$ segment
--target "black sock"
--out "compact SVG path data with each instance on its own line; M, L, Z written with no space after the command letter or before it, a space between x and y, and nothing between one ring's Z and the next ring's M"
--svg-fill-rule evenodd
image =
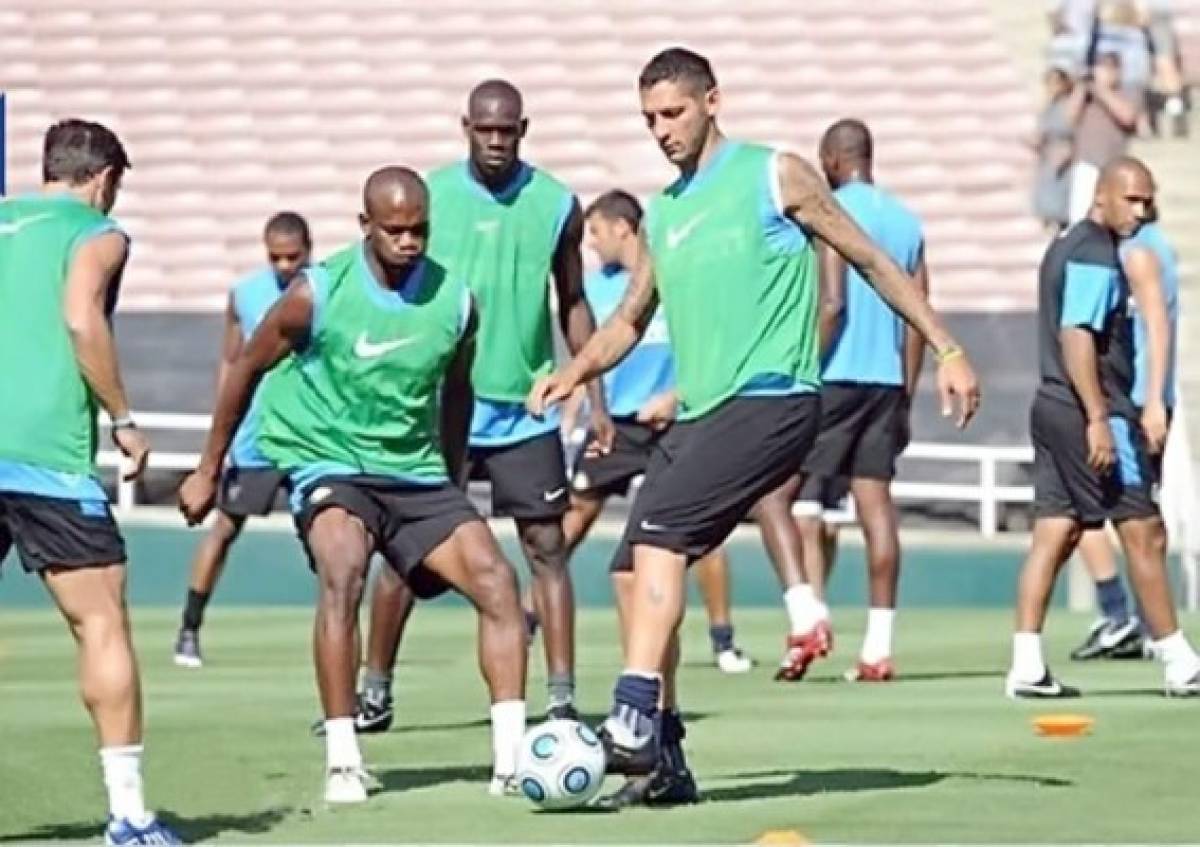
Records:
M1114 624L1119 626L1125 624L1129 617L1127 597L1119 576L1115 576L1109 579L1096 582L1097 595L1102 614Z
M709 631L714 653L721 653L734 648L734 627L730 624L710 626Z
M199 630L202 624L204 611L211 595L206 593L202 593L189 589L187 593L185 609L182 620L182 628L189 630Z

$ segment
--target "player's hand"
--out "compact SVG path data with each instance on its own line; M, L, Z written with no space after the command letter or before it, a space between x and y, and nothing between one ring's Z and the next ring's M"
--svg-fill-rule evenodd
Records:
M1112 67L1103 63L1094 66L1092 70L1093 74L1093 84L1096 89L1105 89L1103 90L1115 89L1119 83L1119 72Z
M123 426L112 430L112 439L115 445L129 461L124 465L121 476L124 481L131 481L141 476L147 465L150 453L150 445L148 440L140 430L133 426Z
M608 455L612 450L615 438L615 426L611 417L605 409L592 409L591 414L591 422L590 439L586 449L586 455L593 457Z
M662 431L669 427L676 418L678 401L674 391L666 391L651 397L639 410L636 417L638 422L648 426L655 431Z
M949 417L955 414L955 406L957 400L958 411L954 421L959 428L964 428L974 416L981 402L981 393L978 379L965 353L956 348L944 354L938 365L936 382L941 404L942 417Z
M563 402L569 397L578 385L578 381L573 379L565 370L561 370L538 378L532 387L526 400L527 409L534 417L543 418L550 407Z
M217 475L198 469L187 476L179 489L179 508L188 525L195 526L204 520L211 510L215 501L217 482Z
M1161 401L1149 403L1144 409L1140 422L1147 441L1147 445L1150 453L1156 455L1161 454L1164 450L1168 429L1168 418L1165 406Z
M1087 424L1086 433L1089 466L1101 474L1107 474L1115 464L1115 447L1110 425L1106 419L1092 421Z

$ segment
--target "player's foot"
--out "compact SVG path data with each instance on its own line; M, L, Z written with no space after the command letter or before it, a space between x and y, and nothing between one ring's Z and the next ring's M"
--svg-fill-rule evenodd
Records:
M1092 625L1083 643L1069 654L1072 660L1083 661L1109 657L1116 651L1121 650L1123 659L1130 657L1128 652L1136 648L1140 655L1142 648L1142 639L1139 621L1134 616L1121 623L1117 623L1107 618L1101 618Z
M754 667L754 661L739 648L735 647L715 653L715 662L720 671L727 674L739 674L748 673Z
M546 712L546 720L564 720L579 721L579 714L575 705L569 701L565 703L555 703L548 706Z
M890 658L884 658L876 662L865 662L860 659L855 668L849 669L844 673L844 678L851 682L886 682L894 680L896 675L894 666Z
M639 747L626 747L616 742L606 723L597 728L596 733L602 745L606 759L606 773L630 776L648 775L654 770L658 762L659 745L656 737L651 736Z
M1169 697L1193 697L1200 696L1200 672L1198 672L1188 679L1179 681L1173 681L1168 677L1165 681L1164 690L1164 694Z
M367 775L361 767L348 767L346 768L331 768L327 771L324 795L325 802L329 804L353 804L362 803L367 800Z
M488 789L488 794L495 797L505 797L518 796L522 794L518 781L515 775L501 775L497 774L492 776Z
M168 827L151 815L148 822L138 825L127 819L117 819L110 817L105 830L104 840L106 847L119 847L123 845L183 845L181 837Z
M1006 678L1005 685L1005 693L1007 697L1015 699L1052 699L1075 698L1080 696L1080 690L1074 687L1062 684L1047 668L1041 679L1035 682L1024 681L1019 679L1010 671Z
M697 804L701 799L693 776L689 769L676 770L660 764L650 775L630 778L615 792L600 799L597 804L602 808L615 809L638 805L659 806Z
M357 733L380 733L385 732L391 727L394 717L394 711L392 697L389 693L378 696L368 691L359 694L355 719L355 728Z
M775 675L776 681L798 681L803 678L812 662L831 653L833 642L833 634L828 621L820 621L807 634L789 636L786 643L787 647L785 654Z
M192 668L202 668L203 662L200 647L198 630L182 628L178 632L174 649L174 664L181 667Z

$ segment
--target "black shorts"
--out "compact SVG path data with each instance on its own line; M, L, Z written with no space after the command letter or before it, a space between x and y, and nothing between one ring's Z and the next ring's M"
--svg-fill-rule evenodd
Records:
M795 498L796 505L805 504L796 510L797 516L818 517L824 512L838 510L843 507L850 492L850 478L845 476L825 477L814 474L807 474Z
M1034 450L1034 512L1036 517L1072 517L1088 528L1099 526L1107 519L1116 521L1157 516L1158 463L1148 455L1143 434L1137 422L1114 417L1111 421L1118 462L1110 473L1101 475L1088 465L1085 413L1077 404L1046 395L1039 390L1031 407L1030 427Z
M676 423L655 445L642 486L632 508L623 538L613 558L612 571L629 570L632 566L632 545L643 544L675 551L693 562L720 546L757 501L797 473L817 434L820 400L816 393L774 397L735 397L702 418Z
M226 468L221 477L216 506L222 512L233 517L263 516L271 512L278 492L287 478L284 473L270 468L241 468L231 465Z
M25 571L32 573L52 567L81 568L124 563L126 556L125 544L107 503L103 501L62 499L21 493L0 492L0 565L15 544Z
M462 490L450 484L435 486L405 486L373 477L329 477L316 480L304 495L302 508L295 516L297 529L312 568L316 571L316 562L306 540L315 517L327 508L338 507L359 518L372 536L375 549L406 581L419 598L435 597L450 588L441 578L423 566L424 558L465 522L482 520Z
M569 504L568 485L562 442L556 430L514 444L492 447L471 446L468 453L468 479L488 479L491 484L492 515L496 517L511 517L517 519L558 519L566 512Z
M579 460L572 479L572 488L577 493L596 497L627 496L633 479L644 473L655 445L664 433L630 418L614 419L615 433L612 449L607 455L591 457L585 455ZM590 431L585 444L592 442L593 435Z
M903 388L893 386L841 383L828 383L822 388L820 432L804 466L805 473L830 478L840 476L887 480L894 478L896 460L907 445L908 421L908 402Z

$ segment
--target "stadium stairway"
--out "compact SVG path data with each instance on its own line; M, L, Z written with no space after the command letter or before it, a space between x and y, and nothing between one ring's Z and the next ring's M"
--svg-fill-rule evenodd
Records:
M639 67L658 48L681 41L712 56L726 95L724 125L731 134L783 145L811 156L823 126L847 113L868 119L877 133L880 177L925 216L936 300L945 308L978 311L1029 308L1042 240L1027 211L1029 156L1021 141L1032 127L1033 100L983 0L884 0L852 5L838 0L698 0L684 5L664 0L497 0L423 0L381 7L370 0L313 0L299 13L284 0L116 0L100 5L84 0L6 0L0 7L0 84L9 91L10 175L17 191L36 185L41 132L55 118L78 113L110 122L127 139L135 165L118 211L137 243L125 285L126 309L219 309L227 282L259 262L258 232L266 215L286 206L311 218L321 251L355 235L359 185L370 169L394 159L425 168L463 155L457 120L469 86L490 75L509 76L525 90L532 120L528 156L564 178L585 200L617 184L646 195L670 176L639 117L634 82Z

